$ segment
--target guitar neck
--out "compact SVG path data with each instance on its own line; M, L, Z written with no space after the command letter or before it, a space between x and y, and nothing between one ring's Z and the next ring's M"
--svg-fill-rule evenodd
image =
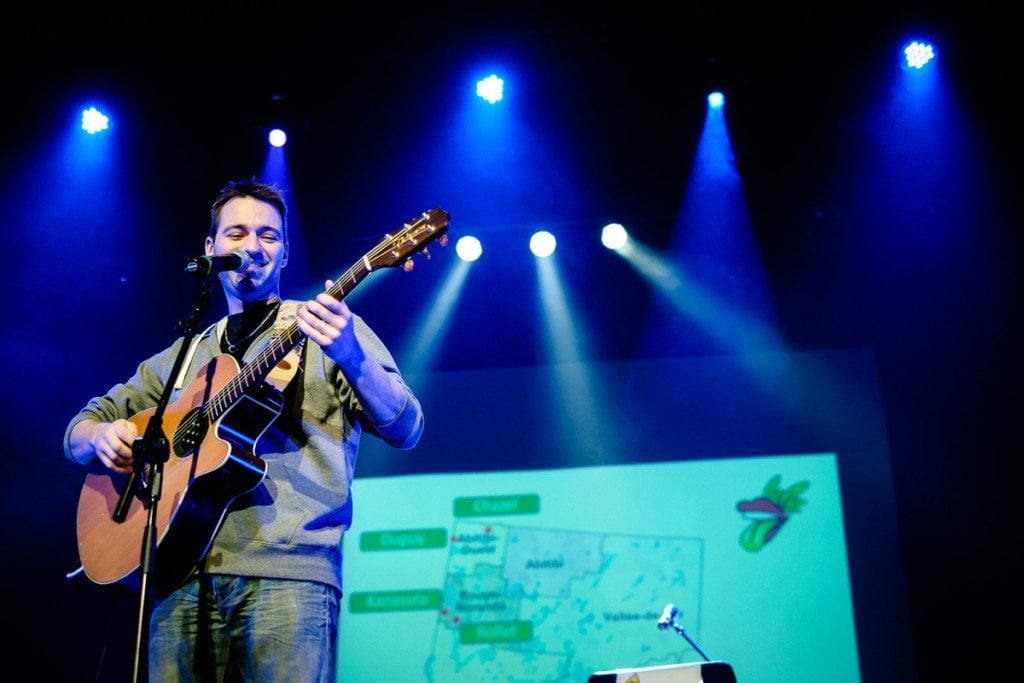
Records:
M241 398L243 394L264 381L272 369L278 365L292 349L296 347L305 337L294 321L288 328L273 338L268 346L261 351L254 359L242 367L239 373L228 382L205 406L207 417L212 422L219 418ZM364 257L333 283L326 293L339 301L344 299L372 270Z

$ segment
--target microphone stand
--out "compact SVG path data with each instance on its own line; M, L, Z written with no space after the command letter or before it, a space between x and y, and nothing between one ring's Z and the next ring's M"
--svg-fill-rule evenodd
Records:
M140 572L140 594L133 666L133 681L137 681L146 660L144 656L148 639L148 620L152 608L153 592L150 586L150 576L153 572L157 547L156 528L158 502L161 496L164 464L169 458L170 446L162 426L163 416L174 388L174 382L180 371L199 324L209 305L211 289L216 278L216 274L195 273L203 277L191 317L177 322L176 328L183 333L184 338L153 415L148 422L144 435L136 438L132 445L133 468L113 514L114 521L120 523L124 521L133 497L138 496L148 510L147 521L142 538ZM148 465L148 482L145 472Z
M673 617L668 624L670 626L680 635L684 637L689 643L701 656L704 660L708 662L712 661L705 651L692 639L686 631L685 628L679 625Z

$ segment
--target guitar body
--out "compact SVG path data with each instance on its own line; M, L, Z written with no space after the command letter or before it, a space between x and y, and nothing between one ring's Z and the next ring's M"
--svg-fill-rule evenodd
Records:
M159 599L177 588L205 556L231 502L259 485L266 475L267 464L253 454L256 440L280 413L283 405L280 392L265 383L245 394L210 426L205 416L204 405L240 372L236 360L228 355L219 355L208 363L174 403L167 405L161 426L170 446L169 459L165 462L155 524L156 553L150 580ZM97 584L110 584L125 580L131 583L140 576L144 536L149 517L149 487L139 487L141 493L133 496L123 521L115 521L114 513L129 477L98 467L87 475L78 501L77 532L80 557L85 574ZM143 435L156 410L150 408L129 418ZM149 484L150 467L146 467L144 481Z

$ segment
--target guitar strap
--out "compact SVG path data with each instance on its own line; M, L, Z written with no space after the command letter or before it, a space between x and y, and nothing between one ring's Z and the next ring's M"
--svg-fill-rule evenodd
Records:
M282 392L296 375L300 364L299 354L305 340L304 338L269 372L266 382ZM198 343L216 328L216 337L222 341L227 323L227 315L205 329L202 334L196 336L193 340L183 362L182 367L175 383L175 389L180 389L184 386L186 374L196 350ZM277 336L283 333L294 323L298 302L290 301L283 301L280 306L273 330L273 335Z
M218 328L218 338L223 332L223 330L226 326L226 317L217 323L211 324L202 334L195 336L191 344L189 350L184 359L174 386L175 390L179 390L184 386L186 374L193 358L198 343L204 338L216 327Z

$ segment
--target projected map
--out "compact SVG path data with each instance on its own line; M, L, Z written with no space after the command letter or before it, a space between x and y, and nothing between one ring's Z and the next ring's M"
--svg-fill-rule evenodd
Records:
M701 541L693 539L662 539L549 530L487 523L459 522L451 539L451 552L440 609L442 627L436 633L433 658L426 670L431 681L445 681L457 676L475 680L580 680L581 671L572 674L576 652L601 653L609 661L642 662L645 653L636 651L636 630L654 637L659 612L649 608L660 600L667 584L690 585L699 594ZM691 623L699 621L696 606L685 610ZM677 659L683 662L685 640L680 642Z
M338 680L367 680L503 682L586 681L592 672L699 662L702 657L677 630L657 625L667 603L677 606L677 625L714 659L731 662L739 675L756 667L761 681L858 683L856 648L834 455L817 454L547 471L431 475L359 481L359 508L373 527L351 529L344 546L346 566ZM613 492L607 499L577 492Z

